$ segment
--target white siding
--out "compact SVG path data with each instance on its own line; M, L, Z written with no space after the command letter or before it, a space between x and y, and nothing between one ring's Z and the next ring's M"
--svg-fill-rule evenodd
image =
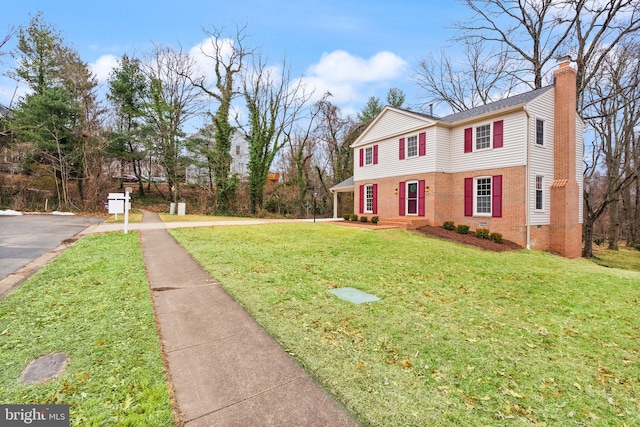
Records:
M517 112L501 117L496 117L482 121L467 124L451 129L450 136L450 167L449 171L453 173L474 170L481 170L504 167L521 166L526 163L526 117L524 112ZM501 148L481 150L468 153L464 153L464 130L469 127L493 123L499 120L504 120L504 144Z
M353 146L359 147L393 135L411 132L435 122L426 118L417 117L410 114L389 109L382 112L380 117L375 122L372 127L371 125Z
M528 182L529 184L529 203L530 225L545 225L550 224L551 185L554 179L554 91L548 91L530 103L527 108L530 115L529 124L529 150L530 162ZM535 209L536 181L536 176L543 176L543 211L538 211ZM544 121L544 145L540 146L536 144L536 119L540 119Z
M435 171L449 173L451 166L450 132L449 128L436 127L435 130L436 135L435 138L436 142L435 159Z
M436 147L436 126L431 127L417 131L399 135L396 137L386 139L378 142L378 164L359 167L359 149L369 147L376 144L368 144L365 146L360 146L354 149L354 181L369 180L388 177L431 172L435 171ZM426 155L399 160L399 138L418 134L420 132L426 132Z

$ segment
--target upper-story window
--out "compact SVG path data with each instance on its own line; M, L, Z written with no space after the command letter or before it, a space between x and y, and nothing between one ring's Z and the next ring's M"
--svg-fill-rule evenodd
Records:
M540 146L544 145L544 121L537 118L536 123L536 145Z
M476 150L488 148L491 146L491 124L476 127L476 131L475 146Z
M420 132L419 134L407 137L403 137L399 139L399 159L403 160L406 158L410 158L424 156L426 155L426 132Z
M417 136L413 136L407 137L407 157L414 157L418 155L418 145Z
M378 145L376 145L369 147L359 149L359 166L361 167L370 165L374 165L378 164Z
M373 147L369 147L365 148L365 165L372 165L373 163Z
M466 153L493 148L494 149L503 147L503 136L504 124L503 119L492 123L466 128L464 131L464 152Z

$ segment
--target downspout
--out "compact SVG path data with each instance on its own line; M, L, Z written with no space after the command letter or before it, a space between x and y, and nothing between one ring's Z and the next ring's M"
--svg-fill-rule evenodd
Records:
M531 250L530 243L531 236L530 229L530 160L530 140L531 130L530 115L527 109L527 107L525 104L524 109L526 117L526 147L527 145L526 154L526 164L525 171L526 169L525 194L525 206L526 212L525 211L526 220L525 218L526 234L526 249Z

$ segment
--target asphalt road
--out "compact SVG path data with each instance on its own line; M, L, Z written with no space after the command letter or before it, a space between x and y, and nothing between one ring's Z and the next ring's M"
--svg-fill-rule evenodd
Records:
M24 215L12 216L0 215L0 280L17 271L28 263L60 245L63 241L70 239L91 225L103 222L101 218L65 215Z

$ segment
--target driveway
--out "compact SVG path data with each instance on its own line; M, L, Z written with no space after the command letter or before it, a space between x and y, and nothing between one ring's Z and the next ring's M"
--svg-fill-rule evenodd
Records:
M14 216L0 215L0 281L46 253L59 246L66 240L72 238L89 226L103 222L102 218L65 215L18 215Z

